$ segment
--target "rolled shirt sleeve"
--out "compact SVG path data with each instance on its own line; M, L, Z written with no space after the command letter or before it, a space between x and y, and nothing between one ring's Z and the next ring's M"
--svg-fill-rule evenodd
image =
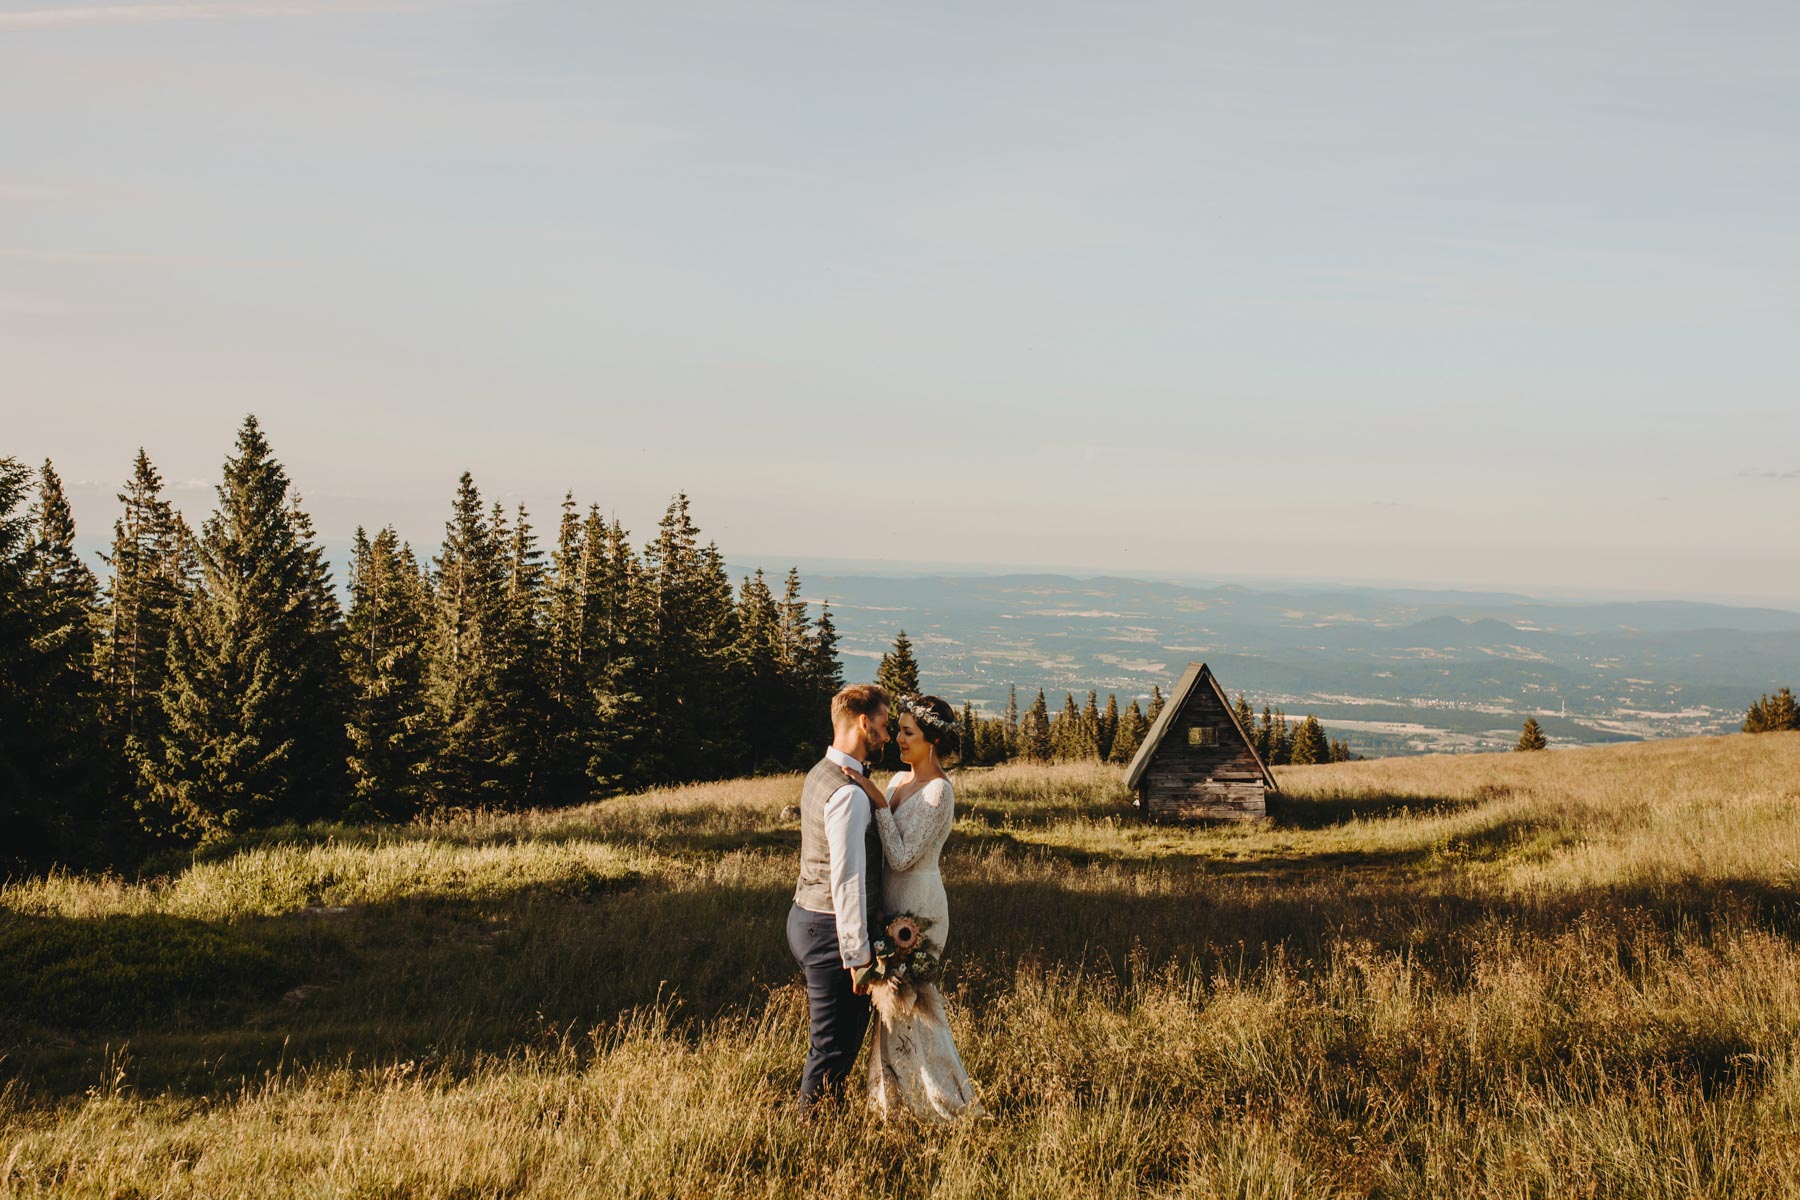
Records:
M840 957L846 969L863 965L873 958L868 939L865 897L867 864L865 838L870 819L870 803L859 785L848 784L834 792L825 807L824 820L829 858L829 879L836 919Z

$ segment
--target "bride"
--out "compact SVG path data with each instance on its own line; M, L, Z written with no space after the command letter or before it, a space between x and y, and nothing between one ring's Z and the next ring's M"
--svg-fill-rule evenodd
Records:
M901 697L896 745L909 770L895 776L884 793L863 775L844 772L870 796L886 863L881 911L890 916L907 912L931 922L926 934L941 956L950 926L947 899L938 860L954 819L954 791L938 757L955 751L960 740L954 710L940 697ZM924 1119L947 1120L961 1115L986 1116L956 1050L939 990L931 983L896 984L882 981L870 985L879 1019L869 1061L869 1090L872 1103L884 1116L904 1108Z

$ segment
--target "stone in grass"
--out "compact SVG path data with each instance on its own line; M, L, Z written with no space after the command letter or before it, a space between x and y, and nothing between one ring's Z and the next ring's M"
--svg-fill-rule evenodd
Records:
M283 1003L292 1006L299 1006L308 1002L312 997L329 990L325 985L311 984L305 984L296 987L285 993L282 998Z
M792 805L788 805L781 810L780 819L786 821L800 819L800 810L798 806Z

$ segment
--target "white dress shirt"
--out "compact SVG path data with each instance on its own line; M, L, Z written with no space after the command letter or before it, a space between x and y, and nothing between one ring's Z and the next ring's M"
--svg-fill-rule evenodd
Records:
M841 962L847 968L862 966L873 959L868 938L865 892L867 867L866 833L872 817L870 801L860 786L848 781L826 801L824 820L829 859L829 879L835 913ZM827 747L826 758L866 776L865 764L833 747Z

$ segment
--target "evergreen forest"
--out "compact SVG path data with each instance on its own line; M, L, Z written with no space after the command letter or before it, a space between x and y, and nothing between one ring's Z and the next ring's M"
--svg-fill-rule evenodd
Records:
M14 458L0 458L0 819L10 835L0 847L0 869L124 865L160 848L198 845L256 828L320 820L403 821L431 811L561 806L652 787L805 768L829 736L828 699L844 683L831 609L805 601L797 569L773 582L760 570L734 584L717 545L704 540L681 493L642 545L600 507L565 496L554 526L540 531L527 511L485 501L468 472L460 477L437 554L422 557L391 528L357 530L346 590L335 586L314 526L256 418L248 416L223 467L214 510L194 529L172 503L158 469L140 449L121 493L102 579L80 559L69 501L52 462L34 472ZM1145 708L1070 694L1053 713L1043 691L1022 711L1015 688L1005 714L991 718L962 705L962 765L990 765L1014 759L1128 762L1162 708L1160 689ZM1269 764L1328 762L1350 757L1311 717L1297 724L1265 706L1259 721L1241 696L1236 715ZM902 630L876 676L895 695L922 691L912 644Z

